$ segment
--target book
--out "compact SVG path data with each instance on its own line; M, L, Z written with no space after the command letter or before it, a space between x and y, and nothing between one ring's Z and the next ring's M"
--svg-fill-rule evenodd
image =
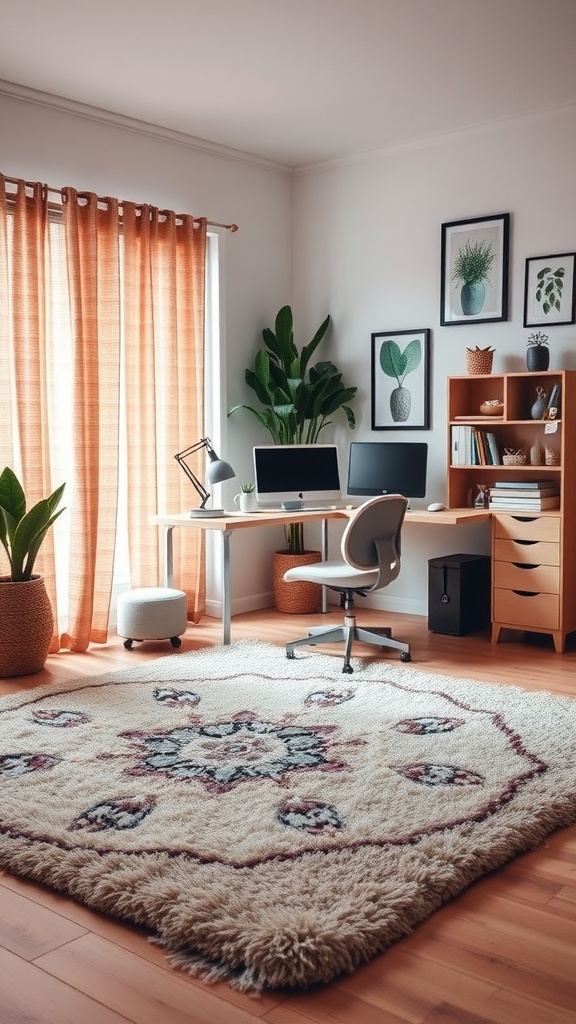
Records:
M555 383L551 390L547 405L542 418L546 420L555 420L559 418L561 414L561 383Z
M495 465L500 465L500 458L497 444L496 437L493 432L488 432L486 436L487 436L488 447L490 455L490 464Z
M559 508L559 495L554 496L538 498L496 498L490 497L489 502L489 508L498 509L507 509L537 511L542 511L546 509Z
M524 490L519 488L512 488L508 489L502 488L490 488L490 495L493 499L502 497L523 499L526 498L531 499L536 499L558 495L559 491L557 486L554 485L546 488Z
M534 490L548 488L553 483L549 478L542 480L506 480L496 481L493 486L496 489L504 488L509 489L513 489ZM557 486L554 482L553 486Z

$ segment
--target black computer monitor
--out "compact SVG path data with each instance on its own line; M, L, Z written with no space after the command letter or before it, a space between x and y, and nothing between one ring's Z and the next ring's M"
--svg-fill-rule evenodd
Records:
M428 444L421 442L352 442L350 446L347 491L349 495L370 497L390 493L398 493L404 495L407 499L425 496L426 492Z

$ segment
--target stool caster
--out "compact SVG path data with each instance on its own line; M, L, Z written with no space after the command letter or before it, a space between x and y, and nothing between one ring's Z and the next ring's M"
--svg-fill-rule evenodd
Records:
M170 638L170 642L173 648L179 648L181 645L181 640L179 636L175 636Z

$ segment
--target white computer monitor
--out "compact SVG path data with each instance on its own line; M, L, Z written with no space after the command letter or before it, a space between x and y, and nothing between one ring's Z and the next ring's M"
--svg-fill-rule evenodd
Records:
M298 502L319 504L337 501L342 498L338 461L338 448L333 444L281 445L255 446L253 450L254 475L258 505L275 506Z

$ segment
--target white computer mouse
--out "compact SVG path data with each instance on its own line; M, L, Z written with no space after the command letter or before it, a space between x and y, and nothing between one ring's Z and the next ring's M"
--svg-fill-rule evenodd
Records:
M435 512L442 511L446 509L446 507L443 503L439 502L434 502L429 504L427 510L430 512Z

